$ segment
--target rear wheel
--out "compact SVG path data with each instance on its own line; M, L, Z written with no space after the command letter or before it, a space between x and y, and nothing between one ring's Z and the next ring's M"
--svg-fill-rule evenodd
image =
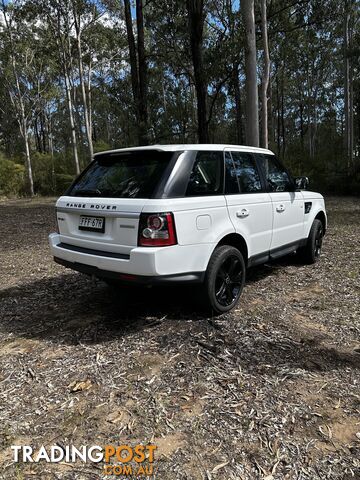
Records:
M223 313L229 311L235 306L239 299L243 289L245 281L245 263L241 252L235 248L231 246L224 245L216 248L209 262L206 273L204 286L205 290L205 295L207 302L216 313Z
M324 233L323 225L321 221L317 219L315 219L310 230L306 245L300 249L298 253L300 257L303 262L308 264L312 264L316 263L319 259L321 254L322 245Z

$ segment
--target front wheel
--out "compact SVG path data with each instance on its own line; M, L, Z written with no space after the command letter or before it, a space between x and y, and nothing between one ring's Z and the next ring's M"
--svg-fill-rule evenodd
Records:
M240 251L231 246L225 245L216 248L211 257L208 265L205 277L205 282L204 286L206 299L212 310L219 314L224 313L232 309L238 301L242 292L244 285L246 272L244 259Z
M323 225L321 221L317 219L315 219L310 230L306 245L299 250L299 254L300 258L304 263L311 264L316 263L320 257L321 253L323 239L324 233Z

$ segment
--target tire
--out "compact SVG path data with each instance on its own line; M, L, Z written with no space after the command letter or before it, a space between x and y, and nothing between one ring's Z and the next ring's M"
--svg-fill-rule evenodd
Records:
M321 220L315 219L311 227L307 241L306 245L298 251L299 256L302 262L308 264L312 264L316 263L319 259L321 254L322 243L324 234L323 226Z
M246 271L244 259L240 251L232 246L225 245L216 248L211 257L206 272L204 286L204 300L206 301L207 307L211 307L212 311L218 314L224 313L230 311L237 303L241 295L245 282Z

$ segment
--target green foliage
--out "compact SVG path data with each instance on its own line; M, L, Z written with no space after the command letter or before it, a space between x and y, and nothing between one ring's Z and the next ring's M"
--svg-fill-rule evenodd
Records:
M74 176L69 174L56 174L55 177L55 185L56 183L55 193L59 195L63 194L71 184L74 180Z
M36 192L42 195L52 195L55 193L54 160L51 155L47 153L43 153L35 152L32 156L32 162L34 182L34 188Z
M1 153L0 156L0 195L11 196L15 196L19 195L24 192L24 188L25 168L23 165L16 163L11 160L6 159Z
M44 153L34 152L31 157L33 171L34 187L36 192L41 195L50 196L62 194L71 184L74 179L72 159L70 155L66 156L59 154L52 155L48 153ZM23 166L19 165L23 171L25 170Z
M98 141L94 143L94 151L95 153L108 150L112 148L111 147L108 143L103 140L98 140Z

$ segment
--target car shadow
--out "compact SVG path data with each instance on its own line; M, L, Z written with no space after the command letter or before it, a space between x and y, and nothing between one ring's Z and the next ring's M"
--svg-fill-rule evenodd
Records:
M315 338L313 342L289 340L289 332L286 325L278 325L276 329L283 329L280 341L278 335L274 338L261 335L255 328L242 331L241 318L238 323L227 322L228 318L237 313L231 313L214 319L199 309L199 290L193 286L140 288L111 288L99 280L91 281L88 277L75 273L67 273L54 277L48 277L0 291L0 333L19 338L43 340L56 344L76 345L81 343L104 344L109 341L161 326L161 335L171 337L175 331L182 337L184 342L191 341L199 334L209 339L211 354L221 354L222 348L232 352L244 368L260 368L266 365L284 365L312 370L333 369L351 365L360 368L360 355L356 353L338 351L331 346L327 346ZM249 283L255 283L278 267L278 263L261 266L251 269Z
M52 277L47 277L30 283L26 283L0 291L0 331L30 338L43 338L56 342L77 343L82 331L91 324L97 324L110 332L113 339L115 330L118 336L140 329L161 319L197 319L205 317L196 306L198 300L197 289L189 286L173 287L130 287L126 286L110 287L100 280L90 280L87 276L76 273L70 273ZM102 341L106 340L106 332Z

